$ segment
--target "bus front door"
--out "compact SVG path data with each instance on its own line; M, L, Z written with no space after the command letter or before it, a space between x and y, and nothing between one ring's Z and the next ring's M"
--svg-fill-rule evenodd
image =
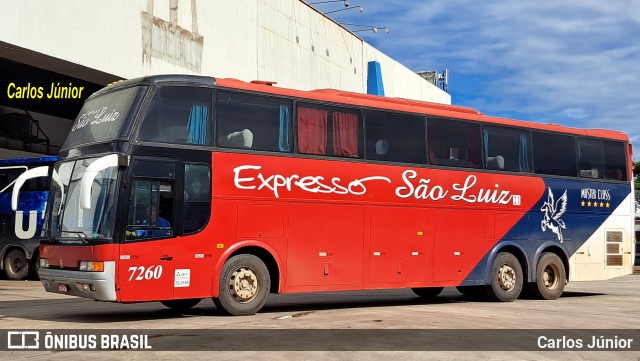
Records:
M128 206L124 241L120 246L120 256L118 270L118 285L121 301L149 301L173 299L175 263L177 261L176 246L178 241L175 237L175 178L176 164L172 161L144 159L134 159L130 187L127 202Z

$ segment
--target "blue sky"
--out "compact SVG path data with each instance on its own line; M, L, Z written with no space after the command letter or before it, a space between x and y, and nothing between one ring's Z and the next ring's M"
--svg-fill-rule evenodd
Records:
M490 115L584 128L601 128L621 130L628 134L634 146L636 160L640 160L640 0L595 1L591 0L540 0L532 1L498 0L486 1L470 0L410 1L353 0L350 5L364 7L363 14L353 8L328 15L339 22L389 27L390 33L357 32L364 40L414 71L450 69L449 90L453 104L468 106ZM313 5L324 12L345 8L341 2ZM353 30L362 28L347 26Z

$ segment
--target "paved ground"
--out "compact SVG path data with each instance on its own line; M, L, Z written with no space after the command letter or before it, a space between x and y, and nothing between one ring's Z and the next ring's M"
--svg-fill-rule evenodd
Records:
M222 317L210 300L204 300L188 314L178 314L167 309L159 303L127 304L104 303L66 296L45 293L37 281L0 281L0 329L80 330L101 329L173 329L177 330L264 329L361 329L376 330L399 329L519 329L539 329L542 335L549 329L627 329L640 330L640 276L634 275L601 282L571 283L562 298L556 301L521 300L511 303L478 302L466 298L453 289L446 289L437 301L426 302L418 298L409 290L371 291L289 295L272 295L264 309L257 315L244 317ZM411 359L422 358L450 360L460 359L537 360L573 359L616 360L640 360L640 351L615 351L590 352L584 351L552 352L531 351L507 352L409 352L392 348L388 351L372 352L334 351L294 352L188 352L135 352L127 351L91 353L85 352L0 352L0 360L6 359L83 360L89 357L119 360L153 359L158 360L182 358L197 359L297 359L315 360L338 359Z

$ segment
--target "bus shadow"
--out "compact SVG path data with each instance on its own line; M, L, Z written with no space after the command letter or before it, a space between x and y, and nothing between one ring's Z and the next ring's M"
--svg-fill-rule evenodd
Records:
M569 291L565 291L561 296L560 298L584 297L599 296L604 296L607 294L594 292L589 292Z
M204 299L195 307L186 311L178 311L167 308L159 302L152 302L125 304L95 302L90 299L73 299L0 301L0 319L8 317L22 319L67 323L110 323L177 319L198 316L222 316L226 314L216 308L211 299ZM258 313L278 313L287 312L302 313L333 309L364 308L416 305L434 305L459 302L455 296L440 297L430 300L425 300L416 296L409 290L363 291L278 295L271 295L266 304Z
M158 302L135 303L131 304L102 303L84 299L58 299L54 300L0 301L0 319L7 317L66 323L111 323L178 319L197 316L224 316L225 314L216 308L210 299L204 299L195 307L186 311L178 311L167 308ZM271 295L264 307L258 312L262 314L293 313L292 317L299 317L317 311L337 309L413 306L437 307L448 304L491 302L484 298L474 298L463 295L453 289L446 289L442 295L433 299L423 299L415 295L409 290L357 291L278 295ZM604 296L602 292L564 292L561 298ZM525 298L521 301L528 301L550 302Z

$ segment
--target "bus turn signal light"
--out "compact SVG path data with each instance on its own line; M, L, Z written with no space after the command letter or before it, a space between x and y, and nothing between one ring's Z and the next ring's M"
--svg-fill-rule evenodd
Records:
M100 261L80 261L79 271L98 272L103 272L104 270L104 262Z

